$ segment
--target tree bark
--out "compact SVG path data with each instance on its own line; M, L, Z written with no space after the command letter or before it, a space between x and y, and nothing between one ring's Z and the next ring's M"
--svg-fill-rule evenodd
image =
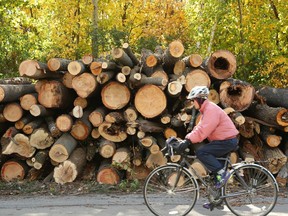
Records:
M47 65L50 71L68 71L68 66L71 61L72 63L72 60L65 59L61 58L52 58L48 60Z
M283 107L287 109L288 109L288 89L286 88L279 88L267 87L263 87L259 89L258 89L256 93L259 95L264 97L266 102L268 106L277 107Z
M9 84L0 84L0 102L12 102L18 100L19 98L20 97L26 94L35 92L35 88L34 84L19 84L15 85Z

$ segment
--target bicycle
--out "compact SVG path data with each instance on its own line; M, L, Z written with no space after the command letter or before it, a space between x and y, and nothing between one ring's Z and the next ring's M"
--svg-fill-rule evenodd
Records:
M181 158L180 162L169 162L166 164L155 168L146 178L143 189L143 194L146 205L153 214L159 216L163 216L174 215L172 216L186 215L192 210L200 194L199 182L204 188L211 206L210 208L211 212L215 208L219 208L224 202L232 213L239 216L263 216L272 211L276 203L279 190L278 185L274 177L268 169L261 165L256 163L248 163L243 161L233 165L230 160L230 153L217 159L225 162L225 169L229 171L231 175L227 182L219 189L216 189L213 175L211 173L204 178L190 165L189 160L195 160L197 156L186 153L181 153ZM164 155L169 158L174 157L174 151L173 146L166 143L165 148L161 150L168 152Z

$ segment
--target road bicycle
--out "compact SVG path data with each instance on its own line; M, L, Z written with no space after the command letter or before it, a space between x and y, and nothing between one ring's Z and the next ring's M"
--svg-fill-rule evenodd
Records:
M178 162L169 162L166 164L155 168L146 178L143 189L143 194L146 205L154 215L163 216L167 216L171 215L175 216L186 215L192 210L200 194L200 189L203 189L210 203L210 210L222 207L224 203L233 214L240 216L263 216L272 211L276 203L279 190L277 182L271 172L259 163L250 163L243 161L239 163L232 164L230 160L230 153L217 159L223 162L226 170L230 172L231 175L227 182L219 189L215 188L215 183L214 176L210 173L204 177L199 174L196 169L191 166L191 161L197 158L197 156L186 153L181 153L181 160ZM166 143L166 147L161 151L167 151L166 155L169 159L176 154L173 146Z

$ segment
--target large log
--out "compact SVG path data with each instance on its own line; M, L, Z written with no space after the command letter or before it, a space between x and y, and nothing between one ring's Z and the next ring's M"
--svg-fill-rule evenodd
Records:
M268 105L274 107L283 107L287 109L288 109L288 88L275 88L266 86L261 88L256 91L257 94L264 97L267 104Z
M194 70L189 70L186 74L186 79L185 88L187 92L190 92L193 87L198 86L206 86L209 88L211 84L211 81L209 76L204 70L200 69L192 69Z
M218 50L214 52L213 52L209 58L208 57L204 63L204 66L210 75L214 78L221 80L229 78L235 73L237 64L236 63L236 59L234 55L229 51L225 50Z
M263 121L271 125L278 126L282 126L287 127L288 125L288 110L282 107L271 107L266 104L261 104L255 101L254 101L246 112L248 116L250 116Z
M123 126L106 122L104 121L98 128L98 130L101 136L108 140L115 142L121 142L125 140L128 136L126 132L123 127Z
M6 104L3 111L3 115L5 119L11 122L16 122L21 119L24 113L23 109L22 108L19 103L15 102L11 102L7 104Z
M0 102L12 102L17 100L22 96L26 94L35 92L35 88L34 84L19 84L15 85L9 84L0 84Z
M164 93L161 89L154 85L149 84L140 88L137 92L135 96L135 99L134 104L138 112L143 116L147 118L153 118L159 115L166 109L167 103L166 95Z
M73 78L72 82L72 86L75 91L76 91L77 95L83 98L86 98L95 95L96 92L97 94L97 89L98 83L95 76L93 74L89 73L82 73L82 74L77 76Z
M48 129L48 128L43 126L43 127L37 129L33 131L33 132L30 136L30 145L38 149L46 149L50 147L54 144L54 139Z
M84 167L86 164L86 153L84 149L82 148L76 148L72 153L68 160L65 161L57 167L55 167L53 176L55 180L55 182L62 184L69 183L67 182L72 182L77 178L75 177L79 176L84 169Z
M222 105L225 109L227 107L231 107L236 110L234 111L238 111L240 112L245 110L249 107L252 102L254 98L255 90L253 86L249 83L240 80L234 79L229 79L221 83L219 91L220 95L220 101Z
M111 165L111 160L113 159L105 159L103 160L102 160L97 173L96 179L98 183L102 184L115 185L120 183L121 177L120 171L115 168L115 167Z
M59 116L58 116L56 120L56 125L59 130L63 132L67 132L70 131L73 125L73 119L71 115L67 114L63 114Z
M75 96L72 91L66 87L60 82L56 80L52 80L50 81L46 81L39 83L39 86L35 89L38 93L38 100L40 104L47 108L67 108L72 102L73 101Z
M121 109L127 105L130 101L130 98L131 94L129 89L126 85L113 81L104 86L101 92L101 96L103 104L109 109L115 110L120 109Z
M2 167L1 170L1 179L7 182L18 180L23 180L25 177L28 171L28 168L26 164L22 161L15 159L14 160L10 160L5 162Z

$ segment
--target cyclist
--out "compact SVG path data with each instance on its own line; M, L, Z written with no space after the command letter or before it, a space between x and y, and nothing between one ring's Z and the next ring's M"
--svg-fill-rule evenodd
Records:
M192 100L194 103L194 107L199 110L202 115L200 122L195 126L193 130L185 136L186 141L181 141L178 147L177 146L178 151L185 151L186 147L187 149L191 143L198 143L204 141L206 138L208 141L207 145L206 143L194 152L199 159L206 167L209 170L214 174L216 182L215 187L220 188L224 185L231 175L224 169L224 165L217 160L216 157L220 157L236 149L238 144L238 140L237 136L239 132L230 118L219 106L208 100L209 89L205 86L197 86L192 89L186 99ZM210 208L210 204L204 204L204 208ZM192 142L188 142L188 140Z

